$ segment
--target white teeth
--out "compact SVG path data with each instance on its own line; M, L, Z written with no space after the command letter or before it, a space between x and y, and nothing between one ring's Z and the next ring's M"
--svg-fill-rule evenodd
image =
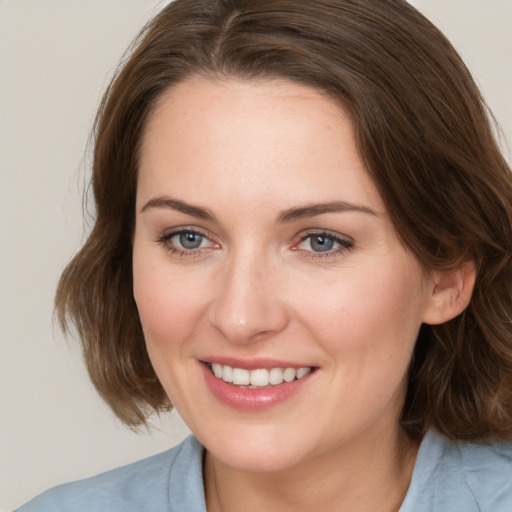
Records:
M253 386L267 386L269 383L269 374L268 370L264 369L258 369L250 371L250 384Z
M232 372L233 384L238 385L249 385L250 383L250 374L249 370L242 369L238 368L233 368Z
M283 370L280 368L272 368L269 373L269 384L276 385L281 384L283 381Z
M223 369L222 365L215 363L212 364L212 369L215 376L219 378L222 378L223 373Z
M297 376L297 372L296 369L292 368L286 368L283 372L283 377L284 381L288 382L292 382L296 377Z
M226 382L230 383L233 382L233 368L225 365L223 368L223 374L221 378Z
M264 387L282 384L283 382L291 382L296 379L301 379L312 371L312 367L290 368L280 368L262 369L248 370L240 368L236 368L216 363L212 363L211 368L214 375L218 378L223 380L228 383L232 383L239 386Z
M297 371L297 379L300 379L305 376L311 372L311 368L299 368Z

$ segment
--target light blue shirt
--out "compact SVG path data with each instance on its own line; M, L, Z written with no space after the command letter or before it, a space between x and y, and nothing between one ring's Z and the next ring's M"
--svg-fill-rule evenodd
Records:
M163 453L91 478L59 486L44 493L20 508L20 512L206 512L202 476L202 464L204 449L192 435L179 445ZM453 443L430 431L420 446L410 486L399 512L512 512L512 443L502 443L489 445L473 443Z

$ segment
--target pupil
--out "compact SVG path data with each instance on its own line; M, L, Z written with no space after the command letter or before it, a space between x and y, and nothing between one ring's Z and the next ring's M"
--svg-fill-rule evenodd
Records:
M334 244L334 240L328 237L322 236L317 236L311 239L311 246L314 251L320 252L324 252L332 249Z
M197 248L201 245L202 241L202 236L194 233L182 233L180 236L180 243L184 248L189 249L193 249Z

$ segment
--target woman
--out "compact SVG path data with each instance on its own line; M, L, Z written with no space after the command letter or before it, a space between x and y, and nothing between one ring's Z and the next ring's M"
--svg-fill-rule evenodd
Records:
M175 406L195 436L168 452L100 476L49 491L20 510L185 510L189 511L314 510L361 511L510 510L512 503L512 354L511 315L512 182L510 171L496 145L482 98L463 63L446 39L419 13L402 0L330 0L315 2L245 0L175 0L144 29L135 48L106 93L97 117L93 177L97 216L90 238L62 275L56 301L62 323L77 325L92 382L119 417L129 426L143 425L150 413Z

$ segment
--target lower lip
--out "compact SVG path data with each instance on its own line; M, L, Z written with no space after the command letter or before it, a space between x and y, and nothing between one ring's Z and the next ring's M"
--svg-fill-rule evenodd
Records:
M282 384L258 389L259 388L252 389L241 387L228 383L214 376L209 366L204 363L200 363L206 383L211 392L218 400L232 408L248 411L257 411L267 409L285 401L300 391L306 384L315 372L311 372L307 375L301 378L288 383L284 382Z

